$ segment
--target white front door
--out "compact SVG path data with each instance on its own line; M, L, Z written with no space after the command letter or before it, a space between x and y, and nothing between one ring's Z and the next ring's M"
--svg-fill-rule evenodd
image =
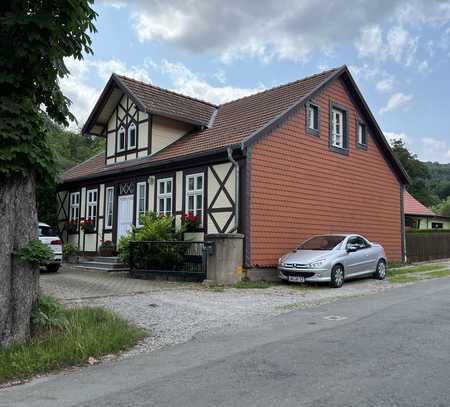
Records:
M117 235L117 241L119 241L121 237L129 232L133 223L133 195L128 195L124 196L118 196L118 212Z

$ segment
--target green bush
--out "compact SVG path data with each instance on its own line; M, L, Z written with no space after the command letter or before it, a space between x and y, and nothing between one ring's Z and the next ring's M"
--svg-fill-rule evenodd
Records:
M68 243L63 245L63 249L62 251L63 255L65 258L69 257L74 256L78 253L78 249L75 245Z
M46 245L37 239L33 239L25 246L17 252L17 255L21 261L30 263L36 265L44 265L49 263L53 258L53 253L51 249Z
M176 229L174 225L174 218L166 216L162 217L152 212L148 212L140 216L140 221L141 227L137 228L133 226L131 231L126 235L121 237L118 246L118 251L119 257L124 264L129 264L129 244L130 240L141 241L182 241L185 228ZM137 258L150 258L154 261L158 261L163 263L178 258L183 254L178 252L185 249L181 247L177 248L166 246L152 249L152 254L146 250L142 255L138 255Z

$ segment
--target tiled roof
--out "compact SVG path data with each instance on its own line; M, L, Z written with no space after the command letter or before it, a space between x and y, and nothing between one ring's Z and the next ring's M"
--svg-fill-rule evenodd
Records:
M407 215L411 215L432 216L436 216L436 214L430 209L426 207L418 201L410 194L406 191L405 190L404 199L404 213Z
M188 123L192 123L204 126L208 126L211 118L217 108L216 105L190 97L186 96L152 85L151 85L122 76L116 75L119 79L143 104L148 112L187 121Z
M166 113L171 110L174 116L189 115L195 114L196 120L210 121L210 115L217 109L211 127L184 136L175 142L153 155L139 159L106 166L104 160L104 156L97 156L63 173L63 181L70 181L75 179L114 171L120 168L128 168L145 164L196 154L206 153L239 143L260 130L284 113L292 106L336 74L339 69L333 69L309 77L251 95L217 106L155 87L123 77L119 77L136 97L143 101L150 111L158 96L164 93L165 100L164 107ZM161 109L161 101L158 108ZM187 107L181 109L181 105Z

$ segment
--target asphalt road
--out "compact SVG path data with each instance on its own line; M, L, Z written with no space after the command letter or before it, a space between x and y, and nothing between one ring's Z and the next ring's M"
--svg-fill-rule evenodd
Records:
M371 296L346 300L312 309L295 311L276 318L260 327L213 337L198 338L188 343L165 350L117 362L111 362L65 374L59 374L0 391L0 406L29 407L102 406L197 406L296 406L334 406L390 406L450 406L450 279L441 279L390 290Z

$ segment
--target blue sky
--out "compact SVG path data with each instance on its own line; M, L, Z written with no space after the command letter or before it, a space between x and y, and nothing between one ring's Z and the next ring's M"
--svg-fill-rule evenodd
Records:
M388 0L325 1L309 0L261 0L257 1L219 0L105 0L94 5L99 15L96 24L98 31L93 37L94 55L87 55L84 61L66 60L71 76L61 80L62 89L73 102L72 109L81 127L112 71L209 101L220 103L316 73L322 70L347 64L386 136L403 138L410 149L423 160L450 162L450 1Z

